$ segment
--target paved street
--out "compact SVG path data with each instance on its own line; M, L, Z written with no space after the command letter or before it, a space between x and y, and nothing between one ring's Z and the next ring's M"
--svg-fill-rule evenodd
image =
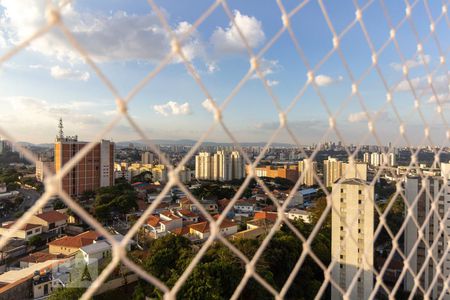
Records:
M23 196L24 200L19 206L18 211L22 211L25 210L30 207L39 199L40 195L37 191L33 189L32 189L23 188L19 189L20 194Z

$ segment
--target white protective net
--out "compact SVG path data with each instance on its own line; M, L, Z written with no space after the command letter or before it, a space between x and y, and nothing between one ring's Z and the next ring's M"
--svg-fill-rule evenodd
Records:
M331 284L345 298L349 298L358 281L358 277L365 271L360 267L346 290L332 279L331 272L337 262L333 260L326 266L312 250L312 244L326 219L334 208L331 203L331 194L315 172L314 176L327 198L326 208L309 236L303 236L284 213L290 200L301 185L303 172L286 201L281 205L263 181L256 176L255 169L271 145L281 133L287 134L309 160L313 162L320 149L320 144L310 153L305 153L302 143L290 128L289 113L302 100L307 89L312 88L321 100L315 105L321 105L327 114L328 127L321 140L325 140L329 135L335 135L344 145L348 145L344 134L339 128L337 118L351 99L356 99L367 122L368 132L354 148L345 147L350 163L357 159L364 141L370 138L374 140L378 146L383 147L383 141L376 129L377 120L388 109L392 110L398 132L398 144L402 143L411 149L411 159L407 170L414 170L423 178L429 176L420 171L417 155L421 150L410 142L411 135L423 135L422 144L432 145L434 151L434 165L440 163L439 159L450 134L445 112L445 103L448 99L449 74L446 61L448 56L448 41L450 24L447 1L405 1L402 16L399 20L393 20L384 0L353 1L354 19L338 33L330 16L327 1L301 1L289 12L285 7L285 1L276 0L279 11L271 12L280 16L282 26L256 54L236 22L233 10L227 0L212 1L211 5L182 36L175 34L165 14L153 0L148 0L149 7L155 13L171 40L171 50L126 96L122 96L65 24L61 9L71 1L48 2L45 14L47 24L23 41L7 51L0 58L0 64L4 64L27 47L32 42L44 36L51 30L59 30L73 49L77 51L111 93L116 102L119 114L57 174L45 180L45 193L0 239L0 248L4 247L15 231L27 223L28 219L47 203L51 197L57 195L79 216L113 245L112 261L85 292L83 299L90 299L120 262L160 290L166 299L175 299L183 285L212 244L218 241L228 247L245 265L245 274L232 295L232 299L237 299L250 279L254 279L277 299L284 298L307 258L311 258L323 271L324 280L315 298L322 298ZM168 168L168 182L158 197L130 229L123 240L119 244L104 227L73 199L60 188L62 178L103 138L124 118ZM183 62L187 71L212 105L213 122L177 166L172 166L170 162L128 112L128 107L136 95L164 69L176 56ZM431 298L432 289L439 281L442 287L438 298L443 298L449 289L448 278L439 269L448 256L434 253L438 240L431 244L424 237L424 229L432 216L436 216L439 230L437 235L448 237L446 222L448 212L438 214L438 205L432 205L423 222L419 222L413 214L421 193L429 193L424 184L414 202L408 204L402 184L407 172L403 175L395 175L397 184L393 199L400 199L405 205L405 219L398 232L392 232L387 223L388 215L395 201L391 201L383 211L375 203L375 210L380 219L374 230L374 239L384 230L392 241L392 247L383 264L378 270L373 265L371 271L375 279L373 291L367 298L373 299L381 293L394 300L408 273L413 277L415 285L410 297L416 292ZM125 248L173 186L178 186L197 206L209 222L211 234L182 274L171 288L128 258ZM181 181L178 175L184 165L198 152L199 148L216 127L220 127L241 153L246 163L252 166L244 182L220 217L216 220L209 214ZM220 105L204 83L201 75L183 51L183 43L215 10L223 10L237 31L248 54L249 64L248 71ZM278 114L279 124L258 157L253 161L247 156L222 116L228 105L244 85L255 73L260 80L273 102L273 109ZM248 258L220 233L219 225L252 179L256 180L276 206L278 218L253 257ZM261 68L262 58L277 42L282 36L288 36L291 40L299 59L307 69L307 78L299 88L298 94L284 110ZM302 242L302 253L281 290L277 290L255 271L257 263L281 224L285 224ZM301 17L301 11L312 2L319 6L324 20L332 36L332 46L323 58L314 66L303 50L304 45L299 41L291 22L294 17ZM351 92L337 109L332 107L316 81L317 71L335 54L341 61L345 75L351 81ZM426 120L422 113L422 104L427 96L424 88L417 89L417 78L410 77L408 61L418 58L423 62L425 83L435 100L436 119L445 130L446 137L441 141L433 141L431 133L434 123ZM351 57L345 55L341 47L341 42L356 26L360 29L370 50L367 67L357 78L350 62ZM417 227L419 237L413 246L415 250L422 241L427 249L425 262L420 270L413 270L409 264L414 252L406 253L398 243L409 221ZM407 132L408 116L404 118L397 105L394 93L400 83L407 84L414 102L410 109L421 116L423 132ZM383 86L387 101L375 112L369 109L364 94L358 89L369 73L376 73ZM393 46L400 60L402 75L398 81L392 84L379 64L379 58L387 47ZM381 46L377 49L366 27L364 15L377 5L379 22L386 24L389 29ZM417 47L410 58L406 56L397 34L403 27L409 27L414 36ZM394 284L389 286L382 280L394 255L399 255L403 260L403 267ZM13 142L29 161L38 161L31 152L17 144L18 140L8 132L8 128L0 128L0 135ZM436 69L432 69L424 51L426 45L433 45L440 59ZM430 283L426 287L420 279L430 260L438 270ZM448 94L440 93L435 86L434 77L443 72ZM411 18L415 9L425 9L429 20L420 23ZM371 182L373 186L384 171L390 168L385 161ZM436 199L447 192L444 184L436 195L429 196ZM440 36L435 32L438 26L444 27L447 36ZM351 234L349 238L357 242L358 237ZM345 226L353 227L356 219ZM449 253L450 242L443 252ZM427 34L420 35L424 28Z

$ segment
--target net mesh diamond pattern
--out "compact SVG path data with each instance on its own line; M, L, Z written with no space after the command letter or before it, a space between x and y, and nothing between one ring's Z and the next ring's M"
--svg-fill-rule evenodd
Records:
M256 175L255 169L272 144L281 133L287 134L306 158L306 168L313 170L311 165L320 149L320 142L309 155L303 149L302 142L291 127L290 114L304 97L307 89L312 89L321 100L316 104L322 106L328 117L328 127L321 140L334 135L345 145L349 145L337 119L351 100L356 100L367 121L367 132L352 151L345 147L350 163L356 160L364 141L372 138L380 148L384 144L376 128L381 116L390 108L393 113L398 132L397 143L406 144L411 150L411 161L406 170L415 170L424 180L429 176L421 171L417 157L420 149L412 145L411 134L423 135L423 144L443 146L434 152L434 165L440 164L439 157L450 136L450 130L445 113L445 100L436 88L434 78L443 71L450 84L447 60L449 50L436 32L438 25L450 29L447 1L404 1L404 13L400 20L394 20L391 16L385 0L353 1L354 19L339 33L330 15L328 1L301 1L290 11L283 0L276 0L279 11L271 12L280 16L282 25L258 52L252 49L245 35L235 20L232 8L227 0L215 0L182 36L177 35L171 27L166 15L154 0L148 0L149 7L155 13L171 40L171 50L155 65L153 69L124 96L118 90L78 41L65 23L62 9L71 2L67 0L56 4L48 0L46 11L47 24L0 57L0 64L4 64L34 41L43 37L51 30L58 30L91 68L101 82L110 92L117 106L118 115L85 147L58 173L45 180L45 194L0 238L0 248L4 247L13 234L55 195L59 196L69 208L109 241L113 246L112 260L85 292L82 299L90 299L120 262L164 293L164 299L175 299L181 288L209 248L218 241L230 249L245 265L245 273L231 298L237 300L250 279L254 279L278 300L284 298L306 259L310 258L323 270L324 280L315 298L321 299L330 285L339 291L344 299L349 299L352 292L357 287L358 278L364 270L360 267L347 289L343 289L331 276L332 269L338 262L333 260L326 266L313 251L312 244L326 219L333 212L341 214L331 203L331 194L318 175L314 172L315 179L326 195L327 205L309 236L304 236L291 222L285 214L288 205L303 181L304 171L300 176L287 200L281 205L262 179ZM73 199L61 189L62 178L103 138L125 119L169 170L168 182L156 199L133 225L121 242L117 242L105 228ZM170 162L128 112L128 108L137 94L176 58L181 60L189 74L212 105L212 121L195 144L177 166L172 166ZM449 279L441 272L437 272L427 288L419 279L425 271L428 262L441 267L447 255L436 256L435 250L439 239L430 244L424 236L424 230L432 216L438 219L439 234L449 240L445 222L450 212L439 214L437 205L432 205L423 222L419 222L413 213L422 192L435 199L446 193L445 185L433 196L424 184L414 202L408 202L402 184L405 175L397 175L385 161L370 184L374 185L383 172L392 173L397 183L393 198L404 203L406 213L403 225L394 233L388 225L389 214L395 201L391 201L383 210L374 202L375 211L379 221L374 230L374 239L384 231L392 241L392 247L383 265L377 269L373 265L371 271L375 279L374 288L369 297L373 300L381 292L393 300L408 273L416 280L411 296L417 291L429 298L438 280L443 284L441 299L449 289ZM179 187L200 210L210 224L210 235L174 285L170 287L128 258L125 248L168 193L172 187ZM217 220L210 215L186 186L180 180L179 173L184 165L196 154L203 143L217 127L221 128L250 166L249 173L229 204ZM236 29L248 55L248 70L220 105L216 102L214 96L203 81L202 76L184 52L183 43L216 10L222 10ZM273 103L273 109L279 120L278 127L269 138L259 156L252 162L230 129L223 113L247 81L256 75ZM269 197L276 208L278 218L252 258L246 256L221 234L219 226L253 178ZM299 85L297 94L284 110L260 65L264 56L283 36L288 36L299 60L307 70L306 80ZM256 265L276 232L284 223L302 243L302 253L280 291L276 289L256 272ZM304 50L291 21L313 2L319 6L324 21L332 37L332 48L314 65ZM333 56L338 57L351 84L351 92L336 110L332 107L315 78L321 67ZM445 128L447 136L446 141L433 141L430 133L434 126L423 115L422 104L425 100L424 90L417 88L409 71L408 60L417 58L422 59L427 81L427 86L431 89L436 113L435 121ZM361 31L370 52L367 69L357 74L352 68L351 57L347 56L341 44L346 35L355 28ZM428 250L423 267L415 271L411 267L412 253L405 253L399 242L408 222L415 225L419 234L413 250L422 242ZM382 83L387 99L376 112L370 110L360 87L369 74L375 74ZM379 22L383 22L389 29L381 46L377 46L366 26L365 15L376 4L380 9ZM393 47L399 58L402 69L402 77L392 84L379 63L380 58L388 47ZM415 101L409 114L403 114L394 94L399 85L406 82ZM382 280L394 255L399 255L404 261L402 270L393 286L389 286ZM408 58L397 34L406 26L413 34L418 49L406 51L414 54ZM38 161L33 153L17 144L17 140L4 128L0 128L0 135L13 142L29 161ZM434 70L425 56L424 47L432 43L439 53L439 63ZM413 112L420 116L423 132L415 133L407 132L408 118ZM428 24L418 24L412 17L414 10L425 8ZM348 232L349 238L358 244L358 237ZM350 228L356 224L356 219L344 225ZM439 15L431 13L437 7L441 8ZM425 35L418 34L423 31L423 26L429 27ZM450 243L445 247L445 252L450 252ZM363 260L370 261L365 254Z

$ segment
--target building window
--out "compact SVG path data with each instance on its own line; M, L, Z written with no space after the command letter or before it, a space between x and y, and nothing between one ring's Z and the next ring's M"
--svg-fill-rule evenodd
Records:
M358 190L358 194L361 195L362 193L362 191L360 190Z
M358 204L361 205L362 204L362 200L358 200Z
M343 191L345 190L341 189L341 193L345 192Z

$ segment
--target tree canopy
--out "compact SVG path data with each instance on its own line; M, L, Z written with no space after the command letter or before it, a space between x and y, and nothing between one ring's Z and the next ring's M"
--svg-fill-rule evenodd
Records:
M95 197L94 204L94 210L95 216L101 220L105 220L109 219L111 215L116 214L125 214L130 212L134 209L138 208L136 200L137 199L136 194L134 190L131 185L125 182L121 182L111 187L103 187L98 190Z
M227 247L220 243L215 243L207 251L183 285L179 293L184 299L229 299L245 274L245 263L239 258ZM144 269L161 280L170 287L174 285L196 254L198 250L186 238L169 235L151 242L148 250L139 260ZM302 253L302 242L287 226L283 226L273 237L256 264L256 272L277 290L281 290ZM323 271L308 255L288 292L287 298L296 299L313 299L323 281ZM325 265L330 263L330 236L328 231L318 233L312 244L313 250ZM274 299L272 295L256 281L252 278L247 283L239 299ZM231 243L251 260L261 243L263 239L239 239ZM144 296L162 298L163 294L157 289L141 279L132 299L144 299ZM313 227L300 221L293 221L295 227L305 236L309 235Z

